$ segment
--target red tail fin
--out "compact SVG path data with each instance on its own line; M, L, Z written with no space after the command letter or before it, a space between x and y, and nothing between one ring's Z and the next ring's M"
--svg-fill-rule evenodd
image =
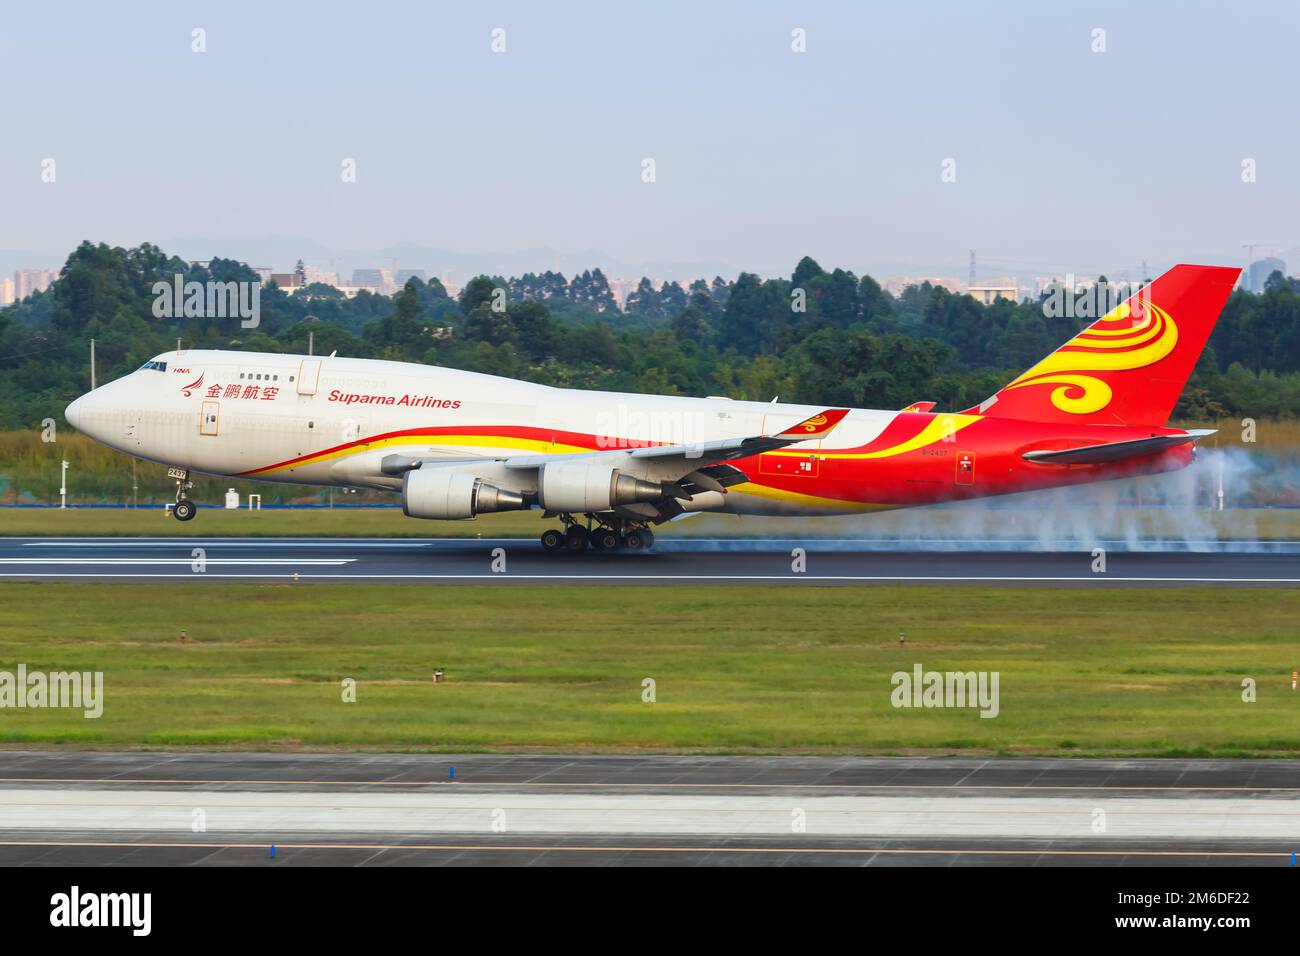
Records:
M1062 346L969 413L1050 422L1098 424L1165 425L1241 271L1227 267L1177 265Z

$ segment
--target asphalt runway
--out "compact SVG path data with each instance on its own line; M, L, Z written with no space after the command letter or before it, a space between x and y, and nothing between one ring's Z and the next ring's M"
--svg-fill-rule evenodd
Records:
M159 580L459 583L709 584L730 585L755 584L869 585L873 584L1133 586L1295 587L1300 584L1300 551L1278 543L1266 553L1227 550L1165 552L1107 551L1104 572L1095 572L1093 551L1061 552L1006 550L878 551L856 541L689 538L661 539L652 552L547 554L534 539L37 538L0 538L0 580ZM796 547L804 550L804 571L794 571Z
M1300 837L1300 764L1290 761L648 756L54 753L0 752L0 865L746 865L1289 866Z

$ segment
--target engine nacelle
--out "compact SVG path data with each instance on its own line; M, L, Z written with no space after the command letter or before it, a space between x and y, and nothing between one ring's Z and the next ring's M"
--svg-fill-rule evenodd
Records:
M467 519L482 513L522 509L528 506L522 494L501 489L469 473L437 467L415 469L404 474L402 484L402 500L404 513L410 517L434 519Z
M557 462L544 463L539 470L538 493L540 503L548 511L568 513L585 513L609 511L613 506L658 501L666 494L659 483L646 481L620 472L613 467L581 462Z

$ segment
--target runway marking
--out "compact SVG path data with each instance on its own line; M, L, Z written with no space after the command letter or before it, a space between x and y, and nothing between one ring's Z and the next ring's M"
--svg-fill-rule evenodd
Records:
M955 816L970 814L981 816L1061 816L1071 812L1071 808L1028 809L1016 807L999 808L923 807L910 806L904 811L895 808L848 807L844 808L817 808L817 818L840 816L854 817L892 816L905 811L910 816ZM1300 816L1300 809L1251 811L1227 807L1215 810L1123 808L1109 810L1112 817L1203 817L1264 818ZM722 814L733 816L738 812L734 806L718 807L683 806L641 807L602 806L597 809L602 816L621 814ZM58 803L58 809L139 809L159 811L173 810L175 806L153 802L100 802L68 800ZM482 796L501 796L500 808L523 813L572 813L582 811L582 807L512 804L508 798L522 794L482 794ZM480 817L484 808L476 805L443 805L431 802L419 805L418 810ZM774 815L784 820L789 817L789 808L749 807L742 812L751 815ZM220 810L266 810L265 803L220 802ZM0 805L7 810L51 807L48 801L36 802L4 801ZM348 802L347 811L380 811L393 809L387 806ZM311 803L298 804L286 803L275 808L279 810L313 810L321 808ZM48 829L52 827L11 824L10 829ZM123 828L86 826L86 830ZM129 829L151 830L163 828L142 826ZM307 826L290 829L312 829Z
M957 552L998 555L1028 550L1034 554L1072 555L1088 552L1080 542L1062 542L1060 548L1044 552L1037 538L909 538L743 537L735 538L664 536L657 542L656 551L663 554L782 554L795 544L821 553L881 555L903 553L930 553L947 556ZM20 542L23 547L80 548L116 548L157 547L205 544L212 547L323 548L347 548L454 551L475 546L520 545L537 547L536 537L358 538L207 537L69 538L30 539L0 536L0 542ZM1274 557L1300 552L1300 541L1288 539L1262 539L1186 540L1176 542L1177 548L1127 550L1125 539L1098 539L1098 543L1127 556L1251 556Z
M1288 854L1280 851L1220 850L1137 850L967 849L856 847L807 847L651 846L562 845L422 844L377 844L275 843L279 850L412 850L454 852L490 851L497 852L532 852L689 853L784 854L891 855L1129 857L1277 858L1280 862L1290 859ZM224 849L253 849L265 852L267 843L178 843L79 841L0 841L0 847L22 847L79 848L102 847L121 849L159 848Z
M333 540L329 541L286 541L269 539L185 538L165 538L142 540L96 540L80 541L68 540L23 542L24 547L124 548L135 547L241 547L264 548L372 548L423 549L431 547L429 543Z
M190 557L177 558L125 557L86 558L0 558L0 565L97 565L118 566L191 565L198 559ZM204 558L204 563L208 565L314 566L340 566L356 562L355 558L326 559L322 558L287 559L249 558ZM9 575L22 574L22 572L10 572Z
M687 574L675 575L651 574L585 574L580 572L557 574L510 573L482 573L428 574L360 574L352 573L304 575L299 577L323 580L489 580L497 582L528 580L602 581L681 581L700 583L714 581L855 582L1014 583L1088 583L1099 585L1131 583L1189 584L1300 584L1300 578L1210 577L1023 576L974 576L824 575L797 574L771 575ZM0 572L0 578L187 578L191 575L156 573L131 574L25 572ZM64 563L70 564L105 563L159 564L173 562L123 559L57 560L0 559L0 561L21 564ZM272 564L295 565L347 563L356 559L327 560L321 559L270 561L226 559L225 564ZM288 575L207 573L204 578L245 578L261 580L292 580ZM223 563L222 559L208 559L208 564ZM176 563L188 564L190 559L174 559Z
M933 784L861 784L741 783L639 782L617 783L497 781L478 782L439 780L412 781L208 779L0 777L0 784L27 783L70 785L85 784L215 786L251 785L296 787L313 786L359 786L488 788L499 789L517 787L584 788L695 789L900 790L940 790L958 792L965 790L1162 792L1300 793L1300 787L1192 786L1037 785Z
M766 536L706 537L687 535L661 535L656 546L687 546L704 543L729 545L767 544L773 546L789 543L855 545L866 551L879 544L939 544L947 546L981 544L1039 545L1038 537L1006 538L980 537L825 537L814 535L787 537ZM0 541L22 541L28 546L83 546L96 545L117 546L114 542L125 541L133 544L168 543L205 540L238 543L285 541L284 537L272 536L180 535L117 537L98 537L54 536L35 538L0 535ZM480 542L537 544L537 537L481 537L455 536L432 538L404 536L390 538L337 535L330 537L294 537L287 542L293 546L362 544L410 546L451 545ZM1174 543L1185 546L1204 546L1230 548L1249 548L1277 545L1300 548L1300 539L1224 539L1178 539ZM1170 551L1162 549L1157 552L1124 552L1129 553L1212 553L1216 552ZM1124 538L1099 538L1098 543L1125 543ZM1073 550L1085 550L1081 542ZM1068 549L1052 553L1074 553ZM1062 543L1077 544L1068 540Z

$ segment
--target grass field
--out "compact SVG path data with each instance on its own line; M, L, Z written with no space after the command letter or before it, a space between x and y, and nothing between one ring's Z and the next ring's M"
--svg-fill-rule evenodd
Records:
M1290 691L1290 672L1300 664L1300 591L1230 589L776 588L421 587L378 585L295 585L6 583L0 586L0 669L104 671L106 709L97 721L64 710L0 710L0 742L8 746L322 748L449 751L500 750L855 753L956 752L1166 755L1300 755L1300 692ZM918 663L928 670L999 671L1000 716L982 720L974 710L894 709L890 676ZM357 703L341 702L342 679L357 680ZM1258 702L1242 702L1242 679L1257 680ZM641 701L644 678L656 681L656 702ZM431 682L435 667L446 668L446 683Z

